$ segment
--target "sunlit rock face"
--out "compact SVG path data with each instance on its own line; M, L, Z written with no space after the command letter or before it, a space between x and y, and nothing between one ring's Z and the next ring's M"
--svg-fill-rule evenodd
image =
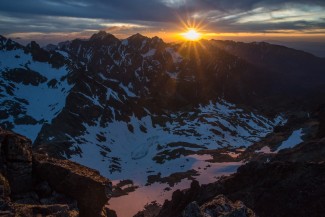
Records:
M167 44L157 37L150 38L137 34L123 40L104 32L99 32L87 40L77 39L42 48L34 41L25 47L3 37L0 38L0 126L14 131L31 138L35 150L57 157L70 159L100 171L103 175L111 178L117 183L121 180L133 180L133 188L144 189L148 192L166 192L158 199L162 202L171 190L188 186L190 180L199 180L204 183L211 182L219 175L233 173L240 164L238 156L250 145L272 132L274 127L285 122L286 117L282 116L282 112L297 107L296 102L302 99L311 101L320 99L324 90L321 86L324 76L319 70L325 68L324 60L320 59L299 51L264 43L238 44L228 41L204 41L176 44ZM298 77L295 77L294 70L288 71L291 65L298 63ZM317 85L308 89L308 84L316 80ZM301 58L306 59L303 69L301 65ZM281 58L286 58L286 62L280 66ZM275 62L279 63L275 68L269 68ZM149 201L142 201L142 207ZM254 53L248 56L250 49ZM153 199L158 194L152 194ZM309 68L308 74L304 69Z

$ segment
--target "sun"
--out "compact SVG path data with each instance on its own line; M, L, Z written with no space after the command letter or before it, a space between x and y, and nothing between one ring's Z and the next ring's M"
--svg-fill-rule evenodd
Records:
M192 29L188 29L188 31L184 33L181 34L186 40L195 41L199 40L201 38L202 34L200 33L195 29L191 28Z

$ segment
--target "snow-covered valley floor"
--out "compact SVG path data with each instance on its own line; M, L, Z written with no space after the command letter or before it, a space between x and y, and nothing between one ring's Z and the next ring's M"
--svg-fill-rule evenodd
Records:
M159 204L163 204L166 199L171 199L172 194L175 190L180 189L180 190L184 189L189 188L192 181L188 179L183 179L182 181L176 184L172 187L165 183L155 183L148 186L135 182L135 184L139 186L139 188L125 196L117 197L110 199L108 207L116 211L117 215L120 217L131 217L143 209L146 204L149 204L154 201ZM238 162L212 163L206 161L212 158L208 155L192 155L187 157L193 159L192 169L198 172L198 176L195 176L195 179L201 184L207 184L216 181L218 177L234 173L237 169L242 163ZM120 180L113 180L113 183L116 183ZM164 189L168 188L168 190Z
M180 113L169 114L164 124L155 124L155 115L149 115L140 119L132 116L128 123L119 121L108 123L106 127L100 126L100 120L96 120L98 124L91 125L84 124L86 131L82 136L75 138L71 137L74 147L82 150L82 154L73 156L72 160L92 168L99 170L101 174L112 180L115 185L121 181L131 180L136 189L123 196L113 198L109 200L109 208L115 210L119 217L130 217L143 209L145 205L155 201L160 204L171 197L173 190L188 188L194 178L201 184L213 183L219 176L233 174L242 163L235 159L241 151L230 152L235 149L243 150L272 131L274 126L284 120L280 117L270 120L260 115L248 112L222 100L195 108L185 115ZM228 155L235 160L226 162L214 159L210 151L225 149L224 155ZM98 135L104 139L98 140ZM128 129L132 126L132 132Z

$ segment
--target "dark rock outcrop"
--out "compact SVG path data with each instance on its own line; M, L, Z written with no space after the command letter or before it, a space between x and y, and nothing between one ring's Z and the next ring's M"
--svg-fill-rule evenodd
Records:
M196 203L198 202L194 201L190 203L185 207L185 208L183 212L183 217L203 217L203 214L201 213L200 206Z
M135 215L132 217L156 217L158 215L161 208L161 205L156 202L152 202L152 203L145 205L144 209L141 211L140 211Z
M4 214L7 216L24 216L28 217L35 216L64 216L97 217L106 216L106 210L104 206L109 198L111 190L111 182L100 175L98 171L90 169L67 160L60 160L52 158L36 153L32 153L31 142L29 139L11 132L0 129L0 145L1 149L0 168L0 183L1 187L0 204L0 215Z
M179 201L188 201L185 195L196 193L191 201L196 201L201 206L207 202L211 201L216 195L223 194L232 200L239 200L252 209L258 216L269 217L277 216L280 217L288 216L304 217L306 216L321 217L325 211L324 203L325 205L325 162L312 163L304 162L272 162L268 163L256 162L251 162L239 168L237 173L229 177L224 178L215 183L200 186L199 188L185 190L181 195L179 192L174 192L172 200L165 203L160 212L159 217L165 216L176 217L181 216L181 212L172 210L171 204L180 204L177 210L185 210L184 203L179 203ZM176 200L174 195L179 195Z
M61 160L47 157L43 155L34 155L33 166L34 172L44 180L46 180L52 188L58 192L63 193L77 200L80 213L80 216L105 216L104 206L108 200L111 192L111 183L105 178L101 176L98 171L90 169L67 160Z
M21 83L25 85L31 85L36 86L47 81L47 78L43 76L39 73L35 71L21 68L17 68L15 69L9 70L2 73L2 76L9 81L12 81L17 83Z
M25 137L6 131L1 130L0 133L1 155L1 165L2 171L6 176L10 184L10 187L12 194L16 194L30 191L32 187L32 154L31 141Z
M255 213L250 209L245 206L241 201L237 201L234 203L227 198L223 195L218 195L210 201L209 201L204 204L200 206L195 201L190 203L185 209L183 212L183 217L255 217Z
M8 51L16 49L24 48L25 47L16 42L11 40L12 39L8 39L1 35L0 36L0 50L8 50Z
M252 162L240 168L234 178L230 179L224 183L224 192L230 199L240 199L249 206L260 216L322 216L325 210L323 205L325 202L325 163L291 162L273 162L268 164L256 162Z
M318 136L320 138L325 137L325 104L319 107L318 115L318 119L320 123L319 127Z
M191 184L190 190L186 191L177 190L173 193L171 201L166 201L158 215L158 217L162 217L167 216L172 217L176 217L180 216L180 215L184 209L190 202L195 201L200 189L200 185L197 181L193 181Z
M45 49L41 48L39 44L38 45L35 41L31 41L25 48L25 52L30 53L31 53L33 60L41 62L47 62L51 64L53 68L58 68L62 67L65 63L65 59L61 54L54 51L48 51Z
M79 212L75 211L71 211L68 205L61 204L43 205L20 204L15 204L14 207L16 215L16 216L23 217L40 216L61 217L77 217Z

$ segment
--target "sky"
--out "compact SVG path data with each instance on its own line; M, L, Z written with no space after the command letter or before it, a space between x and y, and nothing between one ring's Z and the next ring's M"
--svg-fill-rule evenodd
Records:
M193 27L198 28L205 38L224 39L243 41L277 41L295 43L300 41L314 43L318 48L318 43L325 43L325 0L200 0L0 0L0 34L21 41L35 40L41 43L57 42L77 38L87 38L98 31L103 29L119 38L125 38L137 32L150 37L157 36L168 42L179 40L179 34L188 28Z

